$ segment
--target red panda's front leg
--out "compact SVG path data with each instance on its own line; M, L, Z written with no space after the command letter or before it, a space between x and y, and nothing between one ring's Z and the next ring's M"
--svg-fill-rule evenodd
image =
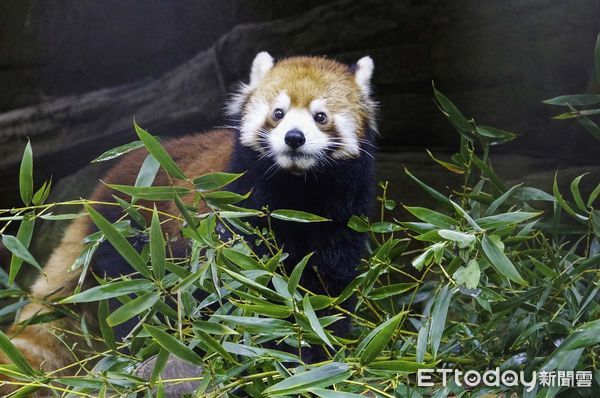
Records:
M89 221L86 216L75 220L66 230L59 246L52 254L44 268L44 273L38 277L31 289L31 303L24 307L17 321L6 333L34 369L41 369L47 372L56 371L58 376L73 373L78 369L74 366L67 367L77 361L71 347L76 343L80 343L76 337L78 325L78 321L70 317L63 318L46 323L23 326L21 324L32 317L52 310L42 303L71 295L77 284L80 274L79 270L70 272L69 268L79 255L83 247L82 241L89 233ZM0 375L0 397L16 389L21 385L12 384ZM10 363L7 359L0 353L0 363ZM84 313L89 309L83 308Z

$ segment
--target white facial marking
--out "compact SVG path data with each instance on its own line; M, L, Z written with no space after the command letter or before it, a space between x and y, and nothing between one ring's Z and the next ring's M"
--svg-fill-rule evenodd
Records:
M305 109L290 108L280 123L269 133L269 144L277 163L284 169L295 168L304 171L315 165L318 161L320 157L324 156L324 152L330 144L329 137L316 126L311 112ZM303 145L294 150L285 143L285 137L287 132L294 129L298 129L303 133L306 141Z
M270 106L265 100L254 100L248 104L248 105L241 120L240 131L240 141L243 145L251 147L260 152L264 152L260 141L265 141L269 132L261 131L263 125L270 112Z
M273 105L273 111L276 109L281 109L285 111L286 111L290 108L291 100L290 98L285 91L282 91L277 97L274 102Z
M310 102L310 110L313 115L319 112L322 112L327 114L326 101L326 100L322 98L318 98Z
M357 127L356 124L352 118L346 115L340 114L336 114L333 118L337 130L340 136L340 142L337 149L332 153L332 157L339 159L346 158L350 158L359 155L360 148L356 132Z

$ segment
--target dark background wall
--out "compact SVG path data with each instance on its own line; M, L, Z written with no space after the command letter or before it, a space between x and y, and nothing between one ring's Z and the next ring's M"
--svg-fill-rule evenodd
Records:
M75 172L104 150L132 140L131 120L134 115L155 134L174 135L222 124L221 111L226 94L237 80L246 78L253 54L264 49L279 57L297 54L322 54L350 62L367 53L375 59L375 93L381 104L381 145L390 166L383 174L393 175L406 153L428 147L445 151L456 145L456 137L432 102L431 81L476 121L516 132L522 137L499 151L548 161L546 166L598 164L598 145L575 125L549 119L557 110L540 103L549 97L598 89L592 85L593 45L600 28L600 4L597 0L423 1L315 1L238 0L170 1L63 1L3 0L0 5L0 208L16 204L18 160L27 137L31 137L36 155L36 174L40 180L53 174L56 180Z

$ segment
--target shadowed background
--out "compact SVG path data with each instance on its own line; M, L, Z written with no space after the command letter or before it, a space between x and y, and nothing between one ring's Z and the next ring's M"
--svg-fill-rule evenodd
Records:
M52 175L56 184L53 200L85 196L100 174L103 166L89 166L89 161L111 147L133 141L132 117L151 132L166 138L228 123L222 117L223 102L239 80L247 78L252 57L263 49L278 57L302 54L325 55L350 63L368 53L375 60L374 92L381 105L379 179L390 179L394 199L410 205L423 198L402 172L404 165L433 185L447 191L454 181L425 155L425 147L445 159L458 143L457 136L432 101L432 81L467 115L478 122L518 133L521 138L496 150L496 170L512 184L526 180L547 188L557 167L565 181L584 171L598 172L598 142L571 121L553 121L550 117L560 111L540 102L558 95L580 93L597 89L593 84L593 46L600 27L600 4L597 0L425 1L274 1L211 0L178 2L152 1L62 1L4 0L0 6L0 209L18 204L18 165L27 137L31 138L35 157L36 186ZM37 232L37 241L56 238L55 234Z

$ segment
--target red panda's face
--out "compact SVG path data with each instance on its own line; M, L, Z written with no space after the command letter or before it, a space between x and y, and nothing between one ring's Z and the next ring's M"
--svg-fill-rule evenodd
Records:
M253 63L250 83L244 87L230 106L230 113L241 113L240 142L274 161L280 168L298 174L337 160L360 157L368 126L374 127L374 106L369 96L369 87L373 64L370 58L366 57L360 60L354 72L348 66L322 58L299 57L283 60L274 65L271 57L266 53L259 53Z

